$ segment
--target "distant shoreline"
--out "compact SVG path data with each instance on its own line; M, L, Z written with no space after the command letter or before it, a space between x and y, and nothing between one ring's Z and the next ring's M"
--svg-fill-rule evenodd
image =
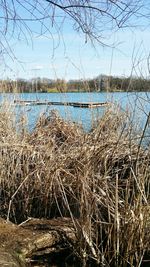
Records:
M59 94L74 93L92 93L90 94L95 93L150 93L150 89L149 91L140 91L136 90L132 91L133 90L128 90L124 91L118 90L114 91L116 90L100 91L84 91L86 90L82 91L83 90L79 91L55 91L49 92L51 91L45 92L47 91L39 91L35 92L37 91L32 92L28 91L27 93L27 91L23 92L19 91L7 92L3 91L5 92L0 92L0 94L35 94L39 93L44 94Z

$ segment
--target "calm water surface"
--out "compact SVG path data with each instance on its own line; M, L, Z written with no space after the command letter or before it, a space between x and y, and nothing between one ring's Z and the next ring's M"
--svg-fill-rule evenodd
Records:
M147 115L150 111L150 93L146 93L140 92L141 93L113 92L115 93L97 92L99 93L93 92L95 93L26 93L4 94L0 94L0 100L5 99L9 99L9 102L13 102L14 99L29 100L53 101L76 102L103 102L108 101L113 103L112 110L115 110L115 107L118 105L123 109L131 112L132 116L131 118L137 122L142 128L146 120ZM69 106L42 106L35 106L17 107L17 113L22 114L26 113L28 118L29 124L29 128L32 129L36 123L38 116L44 112L48 114L50 110L54 109L58 111L61 116L66 119L76 122L82 123L84 128L89 131L94 121L99 117L101 117L105 110L105 107L94 108L92 109L81 108L77 108Z

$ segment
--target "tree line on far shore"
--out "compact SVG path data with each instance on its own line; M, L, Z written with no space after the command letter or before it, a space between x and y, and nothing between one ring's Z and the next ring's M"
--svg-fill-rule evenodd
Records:
M46 78L33 78L29 80L20 78L16 80L12 80L7 78L6 80L0 80L0 93L5 92L9 93L16 92L22 92L26 93L31 92L91 92L108 91L112 92L119 91L130 91L128 92L137 91L150 91L150 79L142 77L123 77L100 75L95 78L91 79L77 79L67 81L63 79L58 79L54 80Z

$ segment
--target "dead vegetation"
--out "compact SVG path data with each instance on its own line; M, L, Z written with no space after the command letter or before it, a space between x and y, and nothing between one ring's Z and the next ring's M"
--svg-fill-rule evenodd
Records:
M18 123L14 122L14 115L3 106L0 111L0 198L1 203L0 207L1 217L19 224L30 217L45 218L70 217L73 223L78 241L78 245L74 248L74 252L85 267L91 260L102 266L143 266L150 261L150 199L149 195L150 185L150 157L149 148L144 149L137 141L135 134L124 114L118 113L114 115L108 111L97 123L90 133L85 133L81 127L73 123L64 121L54 111L47 117L41 116L34 130L30 134L23 125L22 120Z

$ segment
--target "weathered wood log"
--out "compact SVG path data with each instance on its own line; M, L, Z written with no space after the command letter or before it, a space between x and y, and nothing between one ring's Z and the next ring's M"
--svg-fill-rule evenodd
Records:
M12 224L0 219L0 242L1 246L0 251L0 267L4 266L15 267L22 267L26 266L27 262L30 262L33 257L38 256L50 255L52 253L73 248L76 242L76 238L75 229L71 220L66 218L60 218L58 219L49 220L41 219L31 219L27 222L24 223L19 226Z
M2 249L0 247L0 267L25 267L25 265L22 260L22 263L19 258L12 253L13 252L8 250Z

